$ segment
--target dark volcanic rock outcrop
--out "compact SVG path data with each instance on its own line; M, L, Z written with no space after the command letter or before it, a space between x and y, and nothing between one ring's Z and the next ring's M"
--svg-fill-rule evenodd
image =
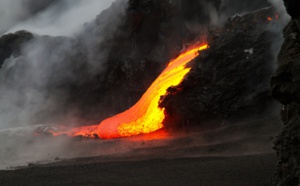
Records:
M275 104L271 96L269 89L269 82L273 72L274 60L271 47L274 40L280 40L280 34L265 29L276 22L270 22L266 19L276 15L271 8L251 13L241 17L237 16L228 20L223 29L210 31L208 42L211 47L206 51L201 52L200 56L194 60L193 68L181 85L169 89L168 95L163 98L160 105L165 108L168 116L166 120L166 125L170 126L177 124L179 128L188 125L199 125L205 128L217 127L225 124L244 119L252 119L265 116Z
M275 144L274 149L276 150L278 159L278 164L276 178L274 185L283 186L298 186L300 182L300 108L300 55L300 18L299 20L300 13L295 9L299 10L300 6L299 1L286 1L286 4L290 2L293 3L286 7L293 18L284 30L284 36L285 40L278 56L278 68L271 82L272 91L273 97L279 101L282 105L281 116L284 124L283 128L277 137L274 144Z

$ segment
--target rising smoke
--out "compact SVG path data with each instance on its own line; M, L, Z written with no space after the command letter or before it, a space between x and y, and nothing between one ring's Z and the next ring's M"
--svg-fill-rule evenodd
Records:
M1 21L0 28L0 35L1 35L8 30L13 26L27 19L44 10L53 3L57 1L58 0L41 0L37 1L29 0L12 0L14 1L8 0L1 0L0 3L0 23Z
M19 126L26 126L30 124L38 124L52 121L45 119L53 117L54 122L56 118L52 115L60 115L67 119L69 124L73 122L76 114L76 108L68 109L68 99L66 90L71 90L75 94L76 85L88 78L91 70L101 69L101 65L105 60L106 50L99 51L93 48L88 48L97 37L97 43L101 44L104 39L109 38L117 27L120 21L120 14L123 14L126 6L126 1L119 0L113 4L111 8L95 20L96 16L112 2L111 0L107 1L87 0L89 1L71 0L63 0L55 3L25 22L20 24L9 30L26 29L44 35L71 35L75 33L80 36L80 40L67 37L37 36L23 47L21 56L17 57L12 56L4 61L3 67L0 71L0 99L1 103L0 110L0 128L14 127ZM90 22L88 25L90 31L97 28L97 34L85 34L81 33L84 22ZM101 24L100 27L96 22L100 20Z
M54 159L56 155L64 155L72 157L72 141L64 138L51 139L47 138L36 140L32 138L33 131L40 127L47 128L45 124L60 124L55 122L60 121L71 125L78 121L77 108L69 104L73 102L67 95L76 95L80 90L76 86L89 79L94 78L93 73L100 71L105 60L109 47L105 47L105 40L110 39L123 19L127 4L127 0L107 0L103 1L95 0L56 0L50 1L42 8L33 8L38 3L28 0L18 0L14 1L0 0L0 9L7 9L11 11L4 11L4 16L1 16L1 32L12 32L22 29L34 33L33 39L25 44L21 49L18 55L13 55L6 59L0 70L0 140L0 155L1 169L13 165L21 165L35 160L46 159ZM79 152L76 146L77 156L85 156L83 151ZM111 151L102 149L102 153L111 153ZM64 150L67 145L71 148L68 152ZM4 38L15 37L10 35L3 35ZM27 13L34 9L34 13ZM102 51L97 47L103 47Z

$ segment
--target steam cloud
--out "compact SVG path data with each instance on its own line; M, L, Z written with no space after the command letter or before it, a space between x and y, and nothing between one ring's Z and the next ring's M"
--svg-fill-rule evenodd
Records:
M0 23L1 21L0 30L0 35L1 35L6 32L12 27L28 19L45 10L53 4L58 2L62 0L41 0L37 1L33 0L0 0Z
M113 0L100 1L96 0L62 0L54 2L47 8L26 21L19 24L10 30L26 29L42 35L46 34L51 35L72 35L76 32L80 37L83 43L79 43L72 38L64 37L35 36L34 40L23 47L21 57L11 57L6 59L0 72L0 103L0 129L12 127L25 126L35 124L40 124L43 120L42 118L52 114L44 112L58 110L58 105L64 106L66 99L65 92L61 91L68 81L69 84L80 82L81 75L76 72L81 70L82 61L79 65L71 59L65 59L68 57L77 57L74 51L87 50L80 45L88 46L95 36L81 33L84 28L83 23L90 22L88 26L91 30L96 27L95 18L99 14L111 4ZM123 0L117 0L100 20L103 30L98 30L97 40L100 44L105 38L109 38L111 33L115 30L120 22L120 14L124 13L127 1ZM89 69L101 68L101 64L105 59L107 50L97 51L97 59L94 59L92 52L88 52L87 67ZM73 118L67 114L75 115L75 110L64 111L64 109L59 110L68 118ZM10 5L9 1L1 1L2 5L0 7L4 7ZM63 88L54 90L50 87L56 87L60 86ZM23 1L17 1L19 3L23 4ZM14 7L17 9L22 5Z
M0 161L2 165L0 169L10 166L24 165L26 163L43 159L54 159L57 155L67 157L74 157L71 152L78 152L76 156L89 156L83 152L79 152L77 147L68 152L64 150L67 146L72 148L72 140L63 138L51 139L45 139L33 140L32 133L38 127L47 128L46 123L55 124L45 118L58 111L63 115L66 123L73 123L76 119L76 107L72 110L66 110L67 99L65 87L75 83L80 83L83 78L93 78L84 76L77 72L82 72L84 68L92 77L94 69L101 70L101 65L106 58L107 50L95 51L91 43L96 39L101 44L105 39L109 39L117 28L124 15L128 0L107 0L103 1L97 0L41 0L47 3L33 11L34 7L29 7L38 4L33 0L0 0L0 11L3 15L0 19L0 34L4 32L13 32L22 29L36 34L33 40L22 47L20 57L12 56L6 59L0 70L0 140ZM85 57L80 56L80 50L88 50ZM101 149L103 153L113 153L109 150ZM86 61L81 61L78 57L82 57Z
M29 30L34 33L42 35L47 35L58 36L65 35L69 36L79 31L80 28L82 28L83 24L93 19L103 10L109 7L114 0L97 1L95 0L61 0L51 4L51 5L45 10L36 14L34 17L29 18L29 19L14 26L7 32L14 32L20 30ZM18 0L19 2L16 6L16 10L8 10L11 12L22 12L17 14L11 13L4 17L8 17L9 18L4 18L8 26L12 24L17 21L17 17L23 16L21 15L27 13L23 11L20 11L23 0ZM1 3L13 4L9 0L5 0ZM8 7L6 5L0 7ZM4 2L6 1L11 3Z
M55 4L50 7L45 11L30 19L12 28L9 32L12 32L23 29L32 31L32 32L45 35L59 36L60 35L71 35L76 32L81 28L84 23L94 19L97 14L108 7L114 1L112 0L101 1L89 0L84 1L80 0L64 0Z

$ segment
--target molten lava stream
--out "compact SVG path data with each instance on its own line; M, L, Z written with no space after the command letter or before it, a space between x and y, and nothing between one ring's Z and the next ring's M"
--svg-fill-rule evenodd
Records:
M200 46L195 47L185 52L175 59L170 62L166 68L152 84L142 97L134 106L127 110L122 113L116 115L103 121L98 125L88 126L84 127L74 128L69 131L61 132L49 131L55 136L65 134L71 136L75 136L94 137L98 136L104 139L124 137L135 136L135 135L151 133L157 131L163 127L162 123L165 118L164 109L159 108L159 103L160 97L166 94L168 88L172 86L176 86L181 83L186 74L190 71L190 68L186 68L186 64L192 60L199 55L199 51L207 49L209 45L205 44Z
M190 70L190 68L186 68L186 64L192 60L200 54L197 52L202 50L207 49L208 45L207 44L199 46L187 51L169 63L167 67L152 84L142 97L134 106L127 110L110 118L106 119L99 124L97 131L95 131L100 137L105 139L112 138L126 137L131 136L150 133L158 130L164 127L162 123L165 117L164 113L164 109L159 108L159 103L160 97L166 94L169 87L174 86L180 84L185 76Z

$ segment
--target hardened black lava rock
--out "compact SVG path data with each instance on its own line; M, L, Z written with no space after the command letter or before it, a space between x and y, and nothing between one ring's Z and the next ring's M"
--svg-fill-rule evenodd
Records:
M236 16L227 21L223 29L217 30L211 30L208 39L209 49L205 51L200 52L200 56L194 60L191 71L179 86L169 88L168 95L162 98L160 106L166 109L167 117L165 121L165 126L173 128L175 123L179 128L191 126L198 126L202 128L209 129L236 122L243 120L252 120L256 118L263 117L273 109L275 105L274 101L269 90L269 82L274 70L274 57L272 47L274 40L280 40L280 34L266 29L276 22L268 21L268 17L276 17L275 12L271 8L258 11L242 16Z
M272 96L282 104L281 116L284 126L277 137L274 143L274 148L277 153L278 162L276 176L274 182L274 186L298 186L300 183L300 113L300 63L300 14L298 10L300 6L299 2L295 0L285 0L285 4L287 8L287 12L291 15L292 19L283 31L284 41L278 56L278 67L271 81Z

